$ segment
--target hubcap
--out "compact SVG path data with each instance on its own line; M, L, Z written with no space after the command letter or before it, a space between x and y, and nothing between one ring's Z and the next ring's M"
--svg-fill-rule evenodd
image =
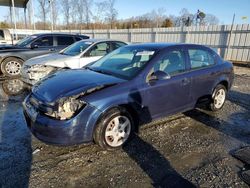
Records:
M131 123L129 119L125 116L118 116L114 118L109 122L105 132L105 140L109 146L116 147L123 145L121 144L125 143L129 136L131 131Z
M21 66L21 64L19 62L15 61L9 61L6 65L5 69L8 74L12 75L16 75L20 74Z
M12 79L14 80L10 80L4 83L5 86L7 90L7 92L6 90L7 94L12 95L17 94L21 91L23 90L24 86L23 82L21 80L17 79Z
M226 95L225 90L223 89L221 89L217 91L214 98L214 104L217 109L221 108L223 105L225 101Z

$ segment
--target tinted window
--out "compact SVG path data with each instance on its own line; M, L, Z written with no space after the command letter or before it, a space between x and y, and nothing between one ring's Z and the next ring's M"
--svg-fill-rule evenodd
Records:
M37 40L33 42L33 45L35 45L43 47L49 46L53 46L53 37L51 36L43 36L45 37L41 37L37 39Z
M69 45L73 43L74 43L74 38L70 36L57 36L57 42L58 46L63 45Z
M97 44L90 50L89 55L92 56L103 56L109 53L110 51L110 44L105 42Z
M191 67L193 69L209 66L215 64L214 58L212 56L208 51L200 49L189 49L188 51L190 59Z
M121 42L113 42L113 50L114 50L125 45L127 45Z
M180 51L176 51L178 50L169 52L154 65L154 72L159 71L157 70L163 71L171 75L177 74L185 71L185 61L183 53Z
M78 41L82 40L83 39L79 37L75 37L75 40Z

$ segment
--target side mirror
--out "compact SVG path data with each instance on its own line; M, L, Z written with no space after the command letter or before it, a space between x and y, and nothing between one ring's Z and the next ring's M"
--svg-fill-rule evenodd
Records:
M31 49L38 48L38 45L36 44L31 44L30 47Z
M149 76L148 81L153 81L162 80L166 80L171 78L171 76L167 73L163 71L159 71L159 70L155 72L154 72Z

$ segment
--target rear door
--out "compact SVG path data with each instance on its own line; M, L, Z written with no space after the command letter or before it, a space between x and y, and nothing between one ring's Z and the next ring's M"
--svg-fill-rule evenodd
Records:
M142 103L146 107L150 114L152 119L168 114L171 114L182 110L188 108L190 101L190 78L186 70L186 56L182 48L167 50L154 65L148 74L148 76L155 72L159 70L165 72L170 75L170 79L158 80L151 82L145 80L144 87L144 93Z
M186 49L188 50L187 51L189 62L189 67L190 73L192 77L191 82L191 94L193 102L195 103L200 97L211 94L211 90L213 89L214 82L220 74L217 69L215 65L216 65L215 57L213 55L208 49L199 47L190 47Z

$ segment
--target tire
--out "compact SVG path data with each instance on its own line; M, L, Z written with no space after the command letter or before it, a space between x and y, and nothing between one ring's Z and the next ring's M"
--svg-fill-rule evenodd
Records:
M16 77L20 76L21 68L24 62L23 61L23 60L17 58L11 57L9 57L2 61L1 66L1 71L5 76L12 77Z
M24 84L21 80L17 79L9 79L11 80L7 80L2 83L2 87L5 93L11 96L13 96L21 94L24 90Z
M123 108L113 108L103 115L102 117L99 121L94 132L94 139L95 143L99 145L102 148L106 150L111 150L118 149L125 145L129 140L131 137L134 130L134 123L133 119L129 113ZM127 125L122 127L122 125L126 125L125 124Z
M227 91L226 87L223 85L220 84L216 86L213 92L211 102L209 104L209 108L210 110L216 112L214 111L218 111L221 110L224 105L226 99Z

